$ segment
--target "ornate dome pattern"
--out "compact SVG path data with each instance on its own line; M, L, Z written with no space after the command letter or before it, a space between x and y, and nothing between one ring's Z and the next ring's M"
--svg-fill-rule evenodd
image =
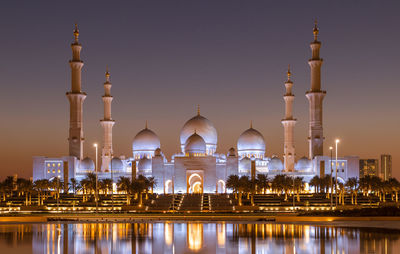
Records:
M214 126L211 121L204 117L199 114L187 121L182 128L180 134L180 142L182 146L185 145L185 144L187 140L192 134L196 132L198 135L202 137L206 144L207 145L212 145L216 146L217 144L217 132Z
M80 163L80 168L83 170L87 170L94 171L95 169L95 165L92 159L88 157L84 158Z
M160 148L160 140L156 134L151 130L146 127L146 128L140 131L134 138L132 145L133 152L149 152L154 153L154 151L158 148Z
M206 144L204 140L201 136L196 133L194 133L188 138L185 144L185 153L193 154L197 153L204 154L206 153Z
M304 156L305 157L300 158L295 165L295 170L298 171L311 171L312 169L312 164L311 160Z
M121 160L122 159L120 159L116 157L114 157L111 162L110 169L110 170L112 169L114 171L123 171L123 164Z
M268 170L283 170L284 168L283 162L277 157L275 156L269 161L268 166Z
M258 154L260 154L264 155L265 151L265 143L263 135L258 131L256 130L251 127L245 131L239 136L237 144L238 153L241 154L245 154L249 153L251 155Z

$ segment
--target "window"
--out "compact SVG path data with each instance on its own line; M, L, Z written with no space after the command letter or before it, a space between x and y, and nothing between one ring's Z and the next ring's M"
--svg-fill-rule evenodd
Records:
M60 171L62 170L58 169L58 173L62 172Z
M52 166L55 167L55 163L53 163Z
M47 163L47 166L50 167L50 163Z
M58 167L62 166L61 165L61 163L58 163Z
M52 173L55 173L55 170L53 168Z
M50 173L50 170L47 170L47 173Z

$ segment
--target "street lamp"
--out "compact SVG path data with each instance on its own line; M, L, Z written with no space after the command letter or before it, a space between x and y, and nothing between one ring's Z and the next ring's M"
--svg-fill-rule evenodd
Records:
M112 189L111 193L112 207L112 213L114 213L114 190L113 186L114 188L113 175L113 167L112 163L113 159L113 154L111 154L111 164L110 162L111 170L110 169L111 177L111 182L112 180L111 185Z
M330 187L331 191L330 204L330 208L332 211L333 203L333 173L332 162L333 158L332 160L333 147L331 146L329 147L330 151L330 173L331 171L330 176Z
M98 147L97 143L94 143L95 151L95 164L96 186L95 194L96 208L96 214L98 211Z
M338 172L338 160L337 162L338 158L338 144L340 141L341 140L337 139L335 141L335 149L336 147L335 151L336 155L335 164L335 172L336 170L335 175L336 179L334 180L336 181L335 186L335 196L336 206L337 208L338 202L337 191L338 180L337 176Z

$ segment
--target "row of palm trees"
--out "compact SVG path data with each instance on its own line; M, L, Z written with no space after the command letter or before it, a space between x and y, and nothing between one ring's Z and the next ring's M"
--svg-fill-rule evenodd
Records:
M32 195L37 195L37 205L43 205L44 201L45 200L50 197L58 201L60 197L60 193L64 193L66 194L72 191L73 196L78 193L82 195L82 202L86 202L94 200L98 200L99 195L107 196L111 193L113 193L113 183L112 179L108 178L97 180L95 173L88 173L81 181L77 181L75 178L71 178L67 186L67 191L65 193L64 183L58 178L53 178L52 180L44 179L40 179L33 182L23 178L15 178L11 176L0 182L0 189L1 199L4 203L8 197L16 197L25 196L25 206L32 205ZM136 198L140 197L140 206L142 203L142 193L145 193L147 198L149 192L152 193L157 181L152 177L147 177L140 175L135 179L131 179L126 177L120 177L117 181L116 185L118 193L126 194L127 204L130 205L132 196Z
M291 193L296 194L299 202L300 200L300 196L299 194L303 191L305 183L302 177L291 177L287 175L283 174L276 175L273 179L269 179L267 175L263 174L258 174L255 179L251 179L247 176L230 175L227 180L226 187L234 192L235 197L238 201L239 205L242 205L242 194L246 194L248 199L250 198L252 206L254 203L254 194L259 193L265 194L268 189L271 192L277 193L279 195L284 193L286 201L288 198L288 194Z
M386 196L390 195L392 201L398 202L398 194L400 191L400 182L394 178L384 181L380 178L376 176L366 176L359 179L354 177L350 178L344 183L339 182L335 188L336 179L328 175L321 177L315 176L310 180L309 185L314 188L314 193L319 194L324 193L328 199L337 188L338 203L344 205L345 195L347 194L351 196L351 203L357 205L357 196L360 194L370 197L374 195L378 197L381 202L386 202ZM284 174L280 174L271 179L266 174L258 174L253 181L247 176L230 175L227 180L226 187L234 192L235 198L239 200L239 205L241 205L242 194L246 194L248 199L250 198L252 204L254 204L253 197L254 193L260 193L265 194L267 190L271 193L286 195L284 201L288 201L288 194L296 195L297 201L300 201L300 193L305 193L305 183L302 177L294 177Z

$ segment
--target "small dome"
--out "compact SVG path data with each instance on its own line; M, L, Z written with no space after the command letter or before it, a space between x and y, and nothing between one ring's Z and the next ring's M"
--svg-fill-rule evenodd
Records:
M235 148L231 147L233 148L230 148L228 152L228 156L236 156L236 152Z
M239 137L237 144L238 153L241 154L257 155L260 154L264 157L265 151L265 143L263 135L258 131L254 129L251 127L242 133Z
M188 138L185 144L185 153L193 154L194 153L198 153L205 154L206 152L206 144L204 140L201 136L196 133L194 133Z
M138 165L138 170L140 171L144 171L151 170L152 168L152 166L151 159L146 158L148 157L144 157L140 159Z
M160 147L160 140L156 134L151 130L146 127L146 128L142 130L135 136L132 145L134 155L136 153L148 153L152 155L153 155L155 150Z
M154 156L161 156L162 154L162 152L160 148L157 148L154 153Z
M311 171L312 167L312 163L311 160L304 156L305 157L300 158L296 164L295 166L295 170L298 171Z
M187 139L195 132L200 136L201 136L207 145L217 146L217 132L214 126L211 121L204 117L199 114L187 121L182 128L180 134L180 141L182 146L186 144Z
M284 168L283 162L279 158L275 156L276 157L271 158L271 159L268 164L268 170L283 170Z
M111 162L110 169L110 170L112 169L114 171L122 171L123 169L123 164L122 160L116 157L114 157Z
M88 157L84 158L80 163L80 169L83 170L87 170L94 171L95 169L95 165L93 161L93 160Z
M249 173L251 170L251 159L247 157L245 157L239 161L239 173Z

